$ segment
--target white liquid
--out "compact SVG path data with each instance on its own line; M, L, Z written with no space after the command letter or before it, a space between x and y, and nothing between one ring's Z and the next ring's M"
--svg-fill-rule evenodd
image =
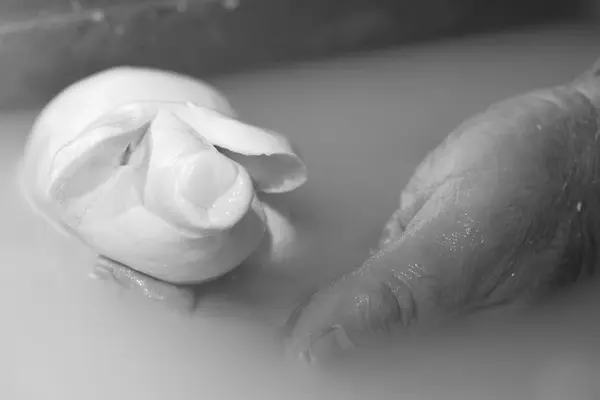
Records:
M495 101L534 88L566 81L600 56L599 32L584 28L554 29L403 49L365 56L229 78L215 83L247 121L286 133L300 148L309 168L309 183L299 191L280 199L296 205L295 213L307 238L303 262L278 271L245 271L233 282L209 285L200 312L191 318L173 314L159 305L86 278L93 255L75 240L60 236L22 205L13 181L14 168L36 110L0 116L0 176L6 187L1 202L0 254L4 273L0 282L0 399L299 399L366 398L429 399L600 399L599 295L596 284L583 285L578 293L569 293L532 314L526 314L509 323L503 310L478 317L451 331L423 341L354 359L339 373L304 374L282 365L276 331L297 300L314 287L361 263L397 203L398 195L418 162L462 120Z

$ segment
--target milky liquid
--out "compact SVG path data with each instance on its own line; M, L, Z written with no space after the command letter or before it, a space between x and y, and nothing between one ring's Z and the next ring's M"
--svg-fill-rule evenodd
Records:
M313 288L358 265L366 257L383 224L397 205L399 191L406 183L417 163L464 119L493 102L527 90L566 81L600 56L597 32L588 28L566 27L398 49L380 53L232 77L213 82L227 96L246 121L285 133L298 145L309 168L309 183L299 191L274 199L291 204L302 235L302 261L274 270L246 270L233 279L206 286L198 313L191 317L175 314L161 306L87 278L94 255L75 240L59 235L26 208L17 193L12 176L28 130L37 110L0 115L0 179L6 189L1 198L0 254L3 274L0 285L0 399L329 399L334 398L357 399L600 399L600 326L597 322L600 309L600 294L593 282L558 296L538 309L511 313L502 309L470 319L426 339L402 343L350 358L340 370L313 372L293 369L281 361L277 329L295 304Z

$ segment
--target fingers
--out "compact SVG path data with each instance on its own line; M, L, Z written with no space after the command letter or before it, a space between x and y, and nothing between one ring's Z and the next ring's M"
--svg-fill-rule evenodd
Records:
M438 209L441 200L452 195L457 186L453 183L444 186L419 212L400 239L388 245L371 257L358 269L315 294L305 306L297 312L290 322L291 330L289 346L290 354L304 362L315 363L326 362L356 347L367 346L374 342L386 339L393 335L410 335L422 326L431 325L446 317L457 309L457 293L464 275L458 265L466 256L477 251L481 239L474 219L460 218L461 210L454 207L442 213Z
M534 278L521 268L530 249L522 244L528 242L529 211L522 211L515 215L507 215L503 206L494 207L493 201L494 191L489 192L490 184L483 186L484 190L468 189L467 182L444 184L417 214L399 241L385 247L367 261L357 270L314 295L291 324L290 352L293 356L310 363L328 361L355 347L367 346L394 336L411 335L437 326L473 309L500 304L515 295L523 286L532 283ZM553 252L527 262L535 262L540 279L544 277L555 256ZM505 224L506 230L495 230L490 223L494 220ZM475 182L473 188L479 187L489 178L485 176ZM493 207L487 221L485 203ZM452 198L451 204L444 204L447 198ZM562 242L555 245L560 249Z
M136 271L124 265L99 255L91 275L95 278L110 282L115 283L120 287L140 294L149 299L163 303L173 310L187 314L192 313L196 307L196 296L191 288L184 287L158 280L147 275Z
M416 318L415 305L410 287L398 279L389 279L373 274L371 270L358 270L336 282L330 287L314 295L305 305L298 308L288 322L289 332L288 355L302 362L311 364L322 363L338 358L357 347L362 347L374 339L384 340L400 327L407 329Z
M558 281L577 276L580 265L568 261L578 258L594 266L597 255L593 249L600 231L594 221L598 179L595 113L584 98L566 90L562 92L540 92L497 105L489 112L463 124L461 135L453 134L454 139L444 149L435 151L438 161L428 158L404 191L400 210L392 218L380 250L355 271L317 293L292 317L289 343L290 355L310 363L326 361L351 349L375 342L391 335L409 335L428 330L467 314L536 294Z
M409 223L436 189L452 174L453 168L453 161L455 160L457 151L462 146L454 144L460 136L461 130L459 129L446 137L446 138L436 149L429 153L416 169L410 181L402 191L400 195L399 207L392 215L384 227L379 241L377 250L382 249L399 240Z

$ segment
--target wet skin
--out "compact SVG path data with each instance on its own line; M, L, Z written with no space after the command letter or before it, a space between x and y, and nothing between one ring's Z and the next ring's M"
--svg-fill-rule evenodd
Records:
M324 360L348 348L365 345L377 338L417 334L467 314L524 299L536 299L592 274L597 256L596 242L599 230L598 185L600 174L597 158L600 117L600 82L596 77L597 65L570 84L533 92L501 102L462 124L425 158L400 196L400 206L385 226L378 250L358 268L315 293L293 313L288 322L289 350L291 355L308 362ZM196 306L193 291L154 279L103 258L97 266L97 276L114 279L120 285L141 291L143 295L169 303L180 309L191 311Z
M328 357L348 348L365 344L379 334L410 334L427 330L463 315L519 300L533 300L592 274L598 253L596 243L600 232L597 149L599 115L593 100L572 86L536 92L503 102L463 124L424 160L401 195L399 208L386 225L378 250L361 267L314 295L291 319L292 353L309 362Z

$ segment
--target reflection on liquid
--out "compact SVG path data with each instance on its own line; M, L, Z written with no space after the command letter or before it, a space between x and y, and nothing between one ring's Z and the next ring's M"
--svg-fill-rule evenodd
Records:
M0 282L1 310L4 322L0 335L0 398L15 399L143 399L316 398L487 399L528 398L539 399L598 399L600 370L597 315L600 298L595 282L583 284L534 309L500 309L466 320L433 335L354 356L336 372L295 370L282 365L278 328L297 301L309 291L364 260L388 216L396 206L399 192L422 157L464 118L499 99L537 87L564 81L594 61L600 53L593 31L581 29L558 29L471 40L459 43L393 51L372 56L232 78L216 83L248 121L286 133L301 149L311 173L307 186L281 200L291 202L305 239L303 260L278 271L245 270L205 288L200 311L190 319L86 277L94 256L74 240L60 236L29 212L16 193L12 177L34 111L1 116L1 178L8 189L2 199L0 239L4 275Z

